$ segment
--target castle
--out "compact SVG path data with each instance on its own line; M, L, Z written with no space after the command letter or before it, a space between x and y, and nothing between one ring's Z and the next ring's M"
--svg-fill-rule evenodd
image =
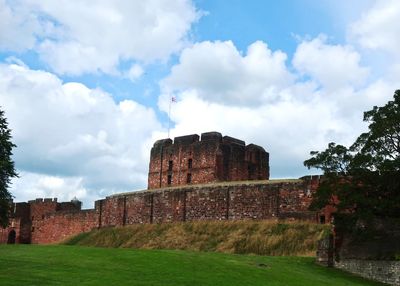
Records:
M299 179L277 180L269 180L269 154L261 147L253 144L245 145L244 141L227 136L223 136L217 132L210 132L199 135L190 135L156 141L151 151L149 167L148 190L113 195L95 202L94 209L81 210L81 202L75 200L68 202L57 202L57 199L37 199L29 202L12 203L10 209L11 217L9 227L0 230L0 243L52 243L61 241L72 235L102 227L121 226L140 223L161 223L206 220L283 219L304 219L323 223L330 220L330 209L325 209L318 213L307 211L312 196L319 184L320 176L307 176Z
M185 185L188 184L197 184L227 181L258 180L269 180L269 155L262 147L252 144L246 146L244 141L227 136L222 137L221 133L215 132L201 133L201 138L196 134L178 137L174 138L174 142L170 139L156 141L151 151L148 181L148 189Z

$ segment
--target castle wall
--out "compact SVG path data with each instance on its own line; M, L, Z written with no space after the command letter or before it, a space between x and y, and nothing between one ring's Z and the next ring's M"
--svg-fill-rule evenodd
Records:
M8 241L9 235L11 231L15 231L15 243L30 243L31 236L30 235L31 231L30 214L30 204L23 202L21 203L12 203L10 206L10 223L8 227L4 229L0 228L0 243L7 243Z
M153 211L151 221L154 223L160 223L181 221L185 221L185 192L181 190L173 190L169 191L165 191L155 192L153 195Z
M14 231L15 233L15 243L23 243L23 238L21 241L21 226L20 219L18 218L12 218L10 224L10 226L3 229L4 228L0 228L0 244L4 244L9 243L9 236L11 231Z
M224 136L222 144L222 149L224 161L223 168L224 168L223 172L224 176L220 181L233 181L246 180L248 179L247 170L245 162L245 148L246 150L245 142L228 136Z
M227 200L227 187L221 186L217 188L210 187L198 188L194 188L186 190L186 221L207 220L227 220L227 207L229 202Z
M115 226L119 226L124 225L125 213L124 204L125 206L125 198L123 197L110 197L108 198L100 201L101 209L101 218L99 227Z
M248 219L265 219L276 218L279 216L278 203L278 198L276 190L278 186L272 185L264 185L260 184L255 186L240 186L233 191L230 192L230 200L229 219L235 220Z
M252 183L225 183L196 186L187 186L176 188L169 188L151 191L134 192L127 194L116 195L97 202L96 206L101 202L101 206L99 226L120 226L138 223L160 223L207 220L277 219L303 219L317 221L316 213L307 210L313 192L315 192L319 177L308 177L301 180L271 181L260 181Z
M246 145L246 153L245 153L247 165L247 174L248 180L262 180L269 177L269 154L265 152L265 151L262 147L252 144Z
M57 199L46 198L46 199L39 198L35 200L29 201L28 202L30 206L30 217L32 221L36 219L41 219L47 214L55 212L57 209Z
M69 212L58 212L46 215L43 219L34 220L32 224L33 230L31 243L36 244L43 244L60 242L71 236L84 232L86 232L98 227L98 213L94 210L81 210L83 211Z
M153 194L146 192L138 192L131 195L126 195L126 224L145 223L152 223L153 201Z
M229 182L204 185L196 185L136 192L111 196L95 202L95 208L91 210L80 210L80 204L62 204L50 199L39 199L26 204L21 204L17 212L23 217L13 217L13 224L7 230L0 230L0 243L6 243L9 232L13 229L17 232L17 243L27 242L36 243L52 243L61 241L72 235L100 227L121 226L139 223L161 223L208 220L281 219L303 219L317 221L316 213L307 211L312 195L318 186L319 176L314 177L306 177L298 180L238 182ZM32 216L33 220L25 219ZM23 242L20 237L25 237Z

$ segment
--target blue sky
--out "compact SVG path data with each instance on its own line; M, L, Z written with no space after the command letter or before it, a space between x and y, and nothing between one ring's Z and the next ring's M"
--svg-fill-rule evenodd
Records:
M91 1L14 1L0 0L0 106L5 110L17 146L14 157L21 178L14 180L12 189L17 201L41 197L57 197L61 200L69 200L75 196L84 201L86 207L91 206L93 200L115 193L146 188L149 152L154 141L167 136L169 99L173 96L179 100L171 106L171 137L215 130L262 146L270 152L272 178L297 177L318 171L305 169L302 164L311 150L322 150L331 141L349 144L366 128L362 120L362 112L391 99L400 77L400 58L397 52L400 47L399 2L392 0L372 1L320 1L302 0L268 1L177 0L173 1L98 1L95 6Z

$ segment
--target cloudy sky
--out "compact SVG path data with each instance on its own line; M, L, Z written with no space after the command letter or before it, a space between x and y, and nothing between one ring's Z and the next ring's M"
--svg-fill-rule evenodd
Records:
M146 189L150 147L155 140L167 137L169 100L173 95L178 101L171 106L171 137L214 130L262 146L270 152L271 178L293 178L318 171L305 169L302 164L312 150L323 150L331 141L349 144L367 127L362 121L362 112L388 101L400 86L400 1L353 0L350 7L349 1L325 0L246 1L202 0L94 1L50 0L0 1L0 106L6 113L15 144L14 158L20 177L13 182L12 191L17 202L40 197L57 197L61 200L69 200L75 196L84 202L84 207L92 207L94 200L114 193Z

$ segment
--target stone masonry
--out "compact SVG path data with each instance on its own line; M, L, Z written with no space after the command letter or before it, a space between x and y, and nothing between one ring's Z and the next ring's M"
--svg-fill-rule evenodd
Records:
M198 134L176 137L173 142L170 138L156 141L151 151L148 181L148 189L152 189L165 187L228 181L259 180L265 180L269 179L269 155L262 147L252 144L246 146L244 141L227 136L222 137L221 133L215 132L201 133L201 140Z
M80 210L80 202L59 203L54 199L39 199L25 203L19 203L13 204L15 212L12 217L10 226L5 229L0 229L0 243L52 243L61 241L72 235L102 227L121 226L139 223L162 223L207 220L232 220L297 219L313 221L319 221L318 214L307 210L312 195L319 180L319 176L308 177L299 179L283 180L270 180L239 182L227 182L199 185L192 185L141 191L115 195L96 201L94 209ZM15 234L15 241L9 241Z
M269 180L269 155L262 147L252 144L246 145L243 141L215 132L202 133L200 138L197 134L179 137L157 141L152 148L149 167L148 190L119 194L96 201L94 209L81 210L81 202L76 200L60 203L55 199L38 199L24 203L14 203L10 205L11 223L6 229L0 229L0 243L52 243L61 241L70 236L96 228L127 225L141 223L162 223L207 220L282 219L302 219L322 222L329 221L329 212L316 213L307 211L312 195L316 191L320 180L319 176L310 176L299 179L279 180Z

